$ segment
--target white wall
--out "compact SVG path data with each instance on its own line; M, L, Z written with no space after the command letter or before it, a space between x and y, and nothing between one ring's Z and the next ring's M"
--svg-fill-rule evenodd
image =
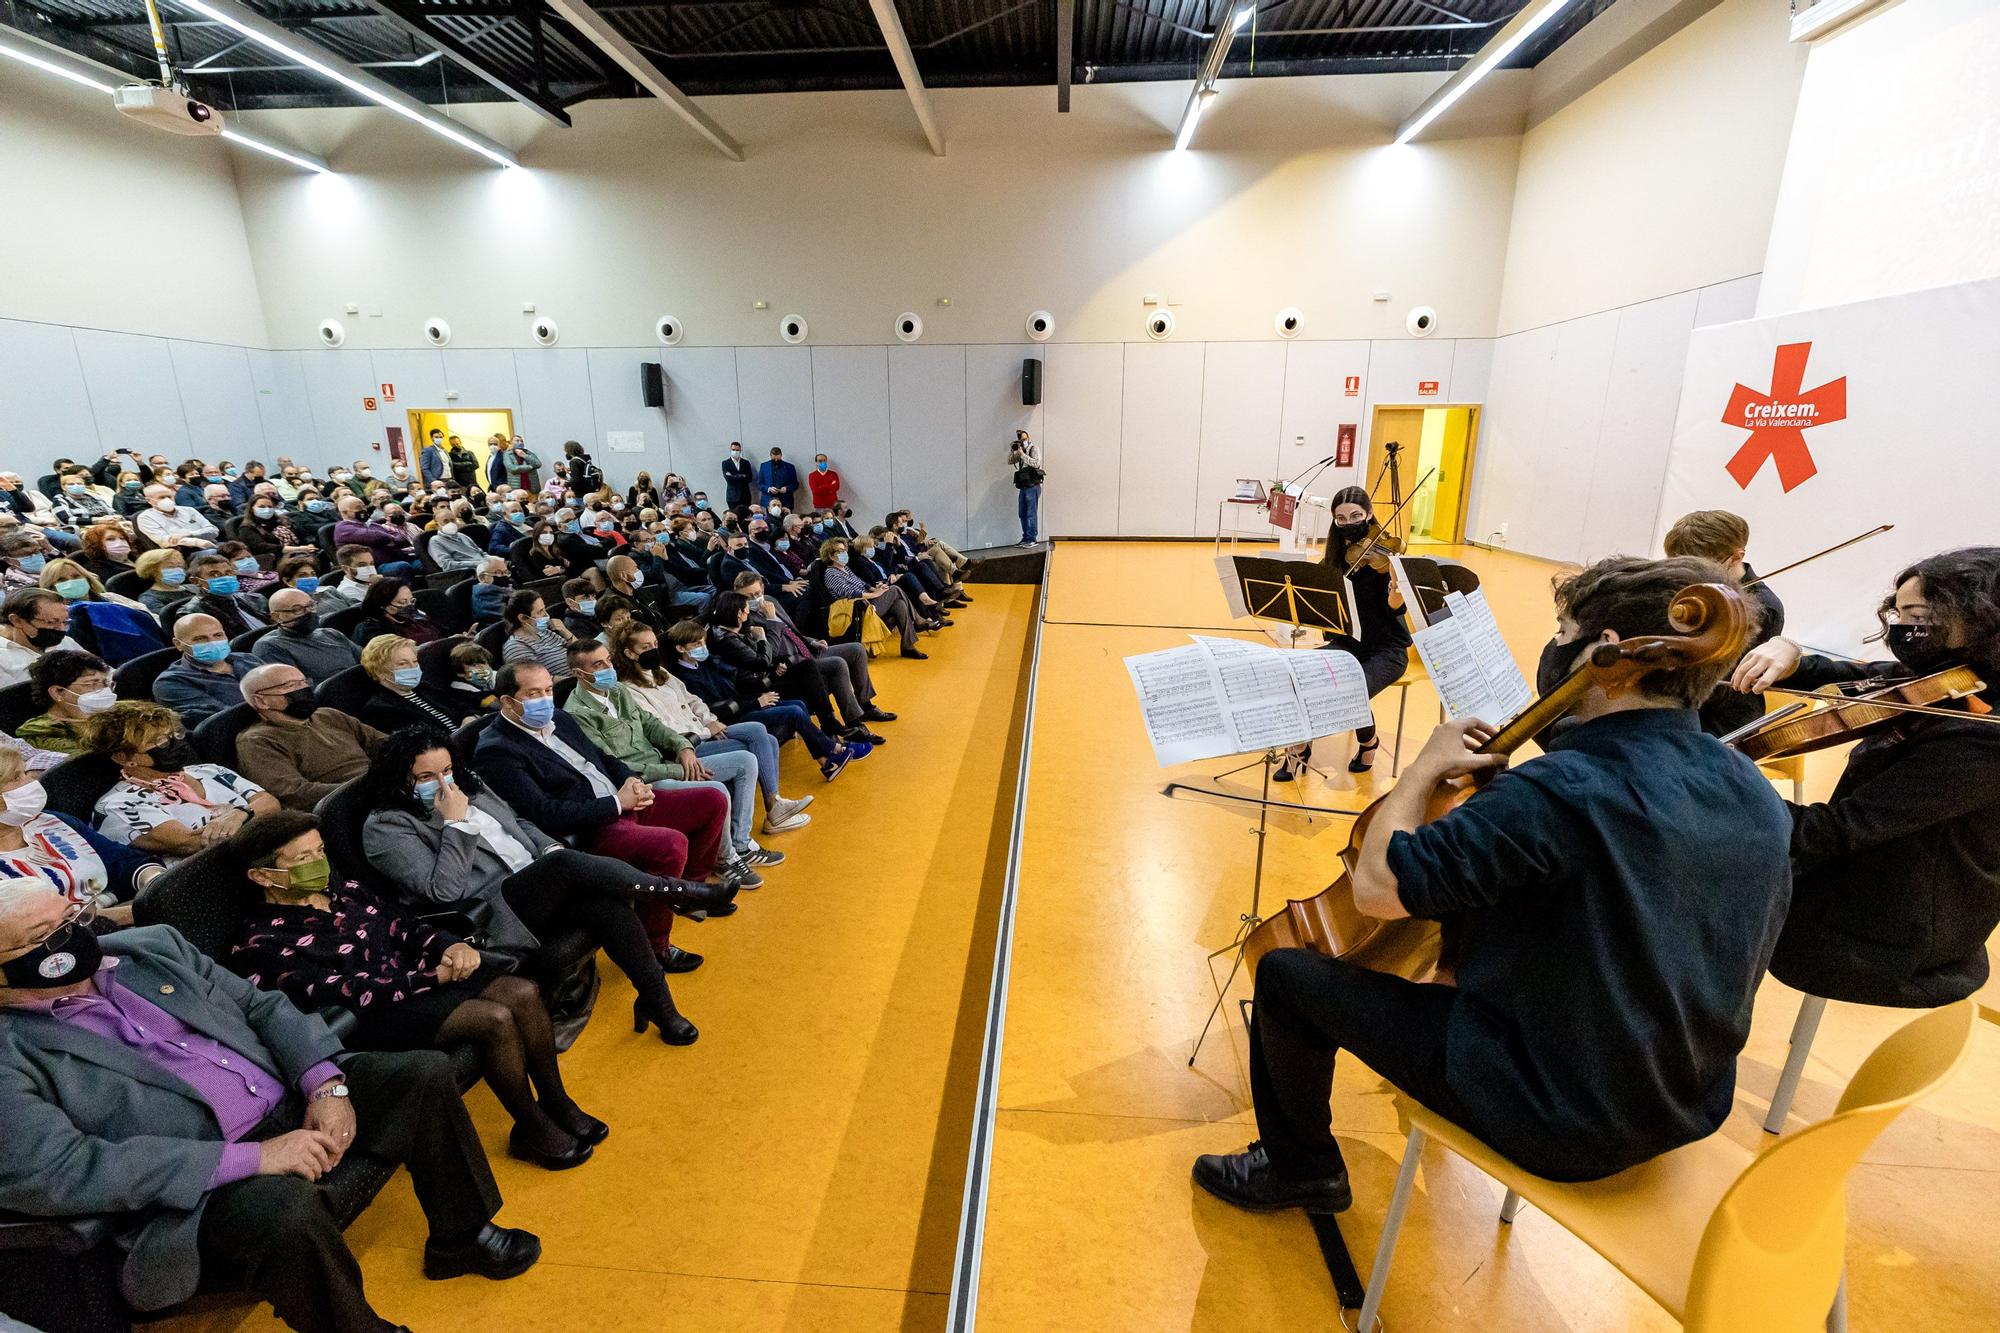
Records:
M1726 0L1532 129L1522 139L1497 333L1512 333L1757 273L1762 266L1805 57L1804 49L1790 43L1787 7L1778 0Z
M0 255L0 316L209 342L262 346L267 334L227 148L218 140L181 137L135 124L113 112L108 96L9 62L0 71ZM159 387L156 363L147 384ZM0 434L14 422L0 416Z
M1769 244L1759 315L1766 316L2000 275L2000 40L2000 7L1987 0L1912 0L1885 8L1812 45Z

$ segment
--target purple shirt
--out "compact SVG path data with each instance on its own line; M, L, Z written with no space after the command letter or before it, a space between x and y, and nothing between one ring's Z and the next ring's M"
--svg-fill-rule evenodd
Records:
M238 1142L279 1106L287 1091L279 1078L241 1054L191 1029L170 1013L117 982L113 969L117 959L106 958L95 978L97 991L22 1006L125 1046L165 1072L189 1085L211 1108L227 1145L208 1188L213 1189L256 1173L260 1155L257 1144ZM306 1071L297 1084L302 1095L341 1075L337 1065L325 1060Z
M336 522L334 530L334 544L357 544L367 547L380 558L406 558L413 554L407 532L390 525L381 526L342 519Z

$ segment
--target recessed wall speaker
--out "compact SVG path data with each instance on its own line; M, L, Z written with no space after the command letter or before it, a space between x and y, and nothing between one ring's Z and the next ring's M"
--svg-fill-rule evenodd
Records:
M783 340L788 343L795 344L803 342L808 334L808 327L804 318L796 314L787 314L780 321L780 333Z
M1148 336L1155 340L1165 340L1171 336L1175 327L1175 318L1171 311L1164 309L1157 309L1147 317L1145 328Z
M538 317L531 326L531 336L538 345L547 346L553 345L558 341L559 331L556 323L552 318Z
M921 337L924 327L922 319L913 312L905 312L898 316L894 324L895 335L902 341L907 343L916 341Z
M1026 318L1025 326L1029 337L1038 342L1047 340L1053 332L1053 317L1047 310L1035 310Z
M424 328L424 336L429 343L436 346L444 346L450 342L451 332L449 324L441 318L433 318L426 321Z
M665 345L679 345L684 335L684 326L678 318L670 315L663 315L656 320L655 333L659 342Z
M326 347L340 347L344 342L347 335L344 326L338 319L326 319L318 325L317 334L319 341Z
M1419 306L1411 309L1406 317L1406 328L1411 335L1417 337L1428 337L1436 330L1437 314L1433 308L1426 306Z
M1021 392L1023 406L1034 406L1042 403L1043 389L1043 361L1038 358L1024 358L1022 369Z
M642 397L644 405L650 407L666 407L666 382L661 362L642 362L640 366L642 383Z
M1274 321L1276 330L1281 337L1294 338L1303 326L1303 313L1295 307L1288 307L1278 311Z

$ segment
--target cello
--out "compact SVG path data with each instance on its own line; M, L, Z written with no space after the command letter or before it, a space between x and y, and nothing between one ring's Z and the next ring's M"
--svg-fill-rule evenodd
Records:
M1635 687L1649 671L1682 669L1741 655L1752 619L1739 591L1719 584L1695 584L1683 589L1670 604L1668 619L1673 634L1634 636L1615 643L1596 643L1556 689L1536 700L1477 749L1481 754L1510 754L1540 735L1578 705L1594 684L1615 692ZM1253 927L1243 946L1251 970L1272 949L1299 947L1414 980L1437 972L1444 935L1440 922L1410 918L1383 920L1365 916L1354 903L1351 877L1383 797L1378 797L1354 821L1338 879L1314 897L1291 901ZM1480 786L1477 780L1442 785L1428 797L1424 823L1443 817L1468 799Z

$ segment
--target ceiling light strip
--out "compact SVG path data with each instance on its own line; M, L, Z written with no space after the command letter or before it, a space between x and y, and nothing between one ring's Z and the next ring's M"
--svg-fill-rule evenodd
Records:
M1503 62L1533 35L1569 7L1573 0L1538 0L1521 11L1470 64L1462 68L1442 85L1398 128L1395 138L1397 144L1407 144L1470 91L1472 87Z
M332 174L332 168L324 160L302 151L281 146L242 129L225 127L220 136L226 140L282 160L299 167L324 174Z
M517 157L507 147L445 116L314 43L309 42L234 0L169 0L174 6L196 12L237 32L260 45L291 58L294 62L425 128L506 168L520 165Z

